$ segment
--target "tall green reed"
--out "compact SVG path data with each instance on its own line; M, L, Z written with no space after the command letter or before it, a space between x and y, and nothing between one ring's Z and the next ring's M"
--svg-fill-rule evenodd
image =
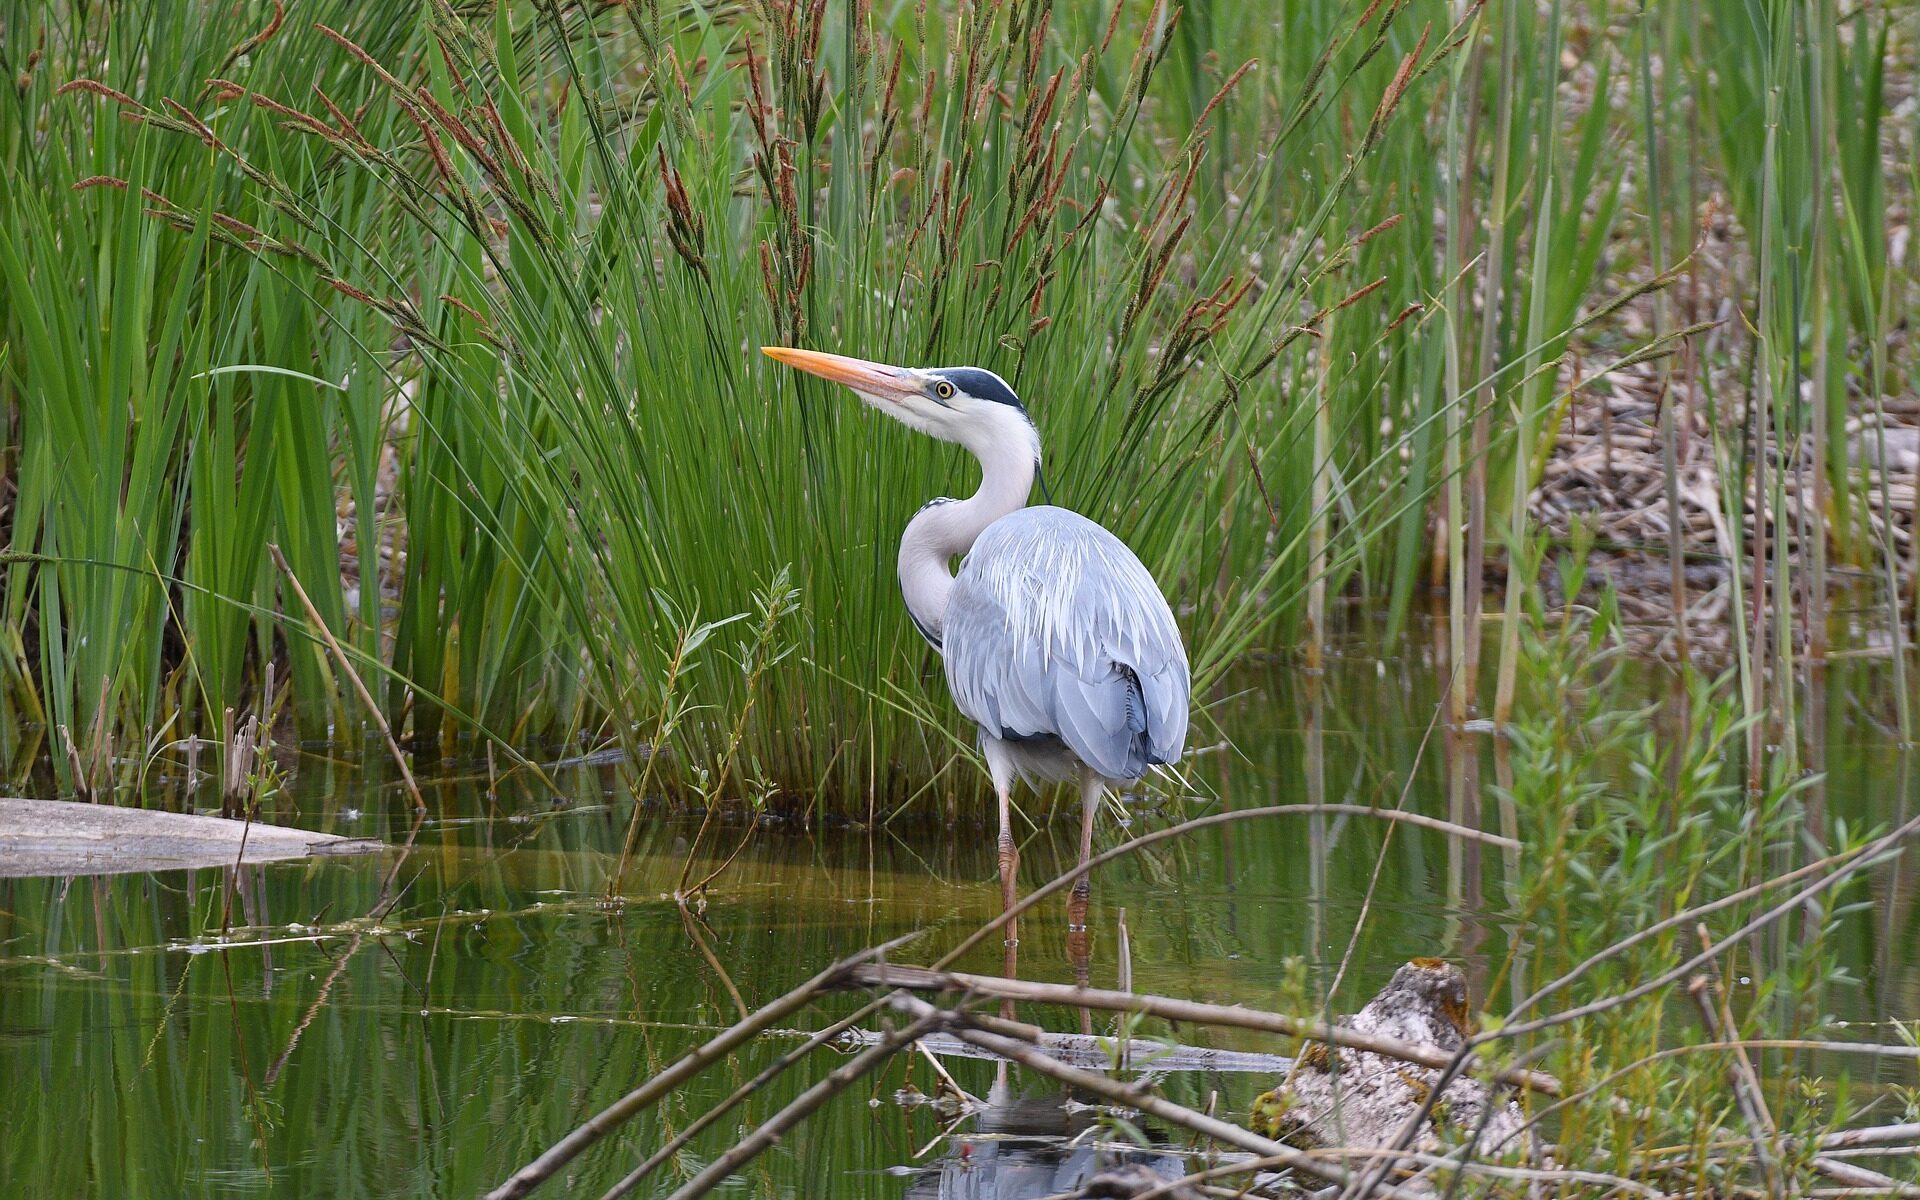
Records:
M11 647L9 722L65 728L61 787L78 788L110 730L130 731L154 753L252 706L265 659L290 658L292 694L313 733L357 723L263 556L275 540L418 754L454 748L468 729L510 745L581 739L624 746L649 789L872 817L905 803L954 811L979 788L929 655L902 619L892 580L893 539L918 502L970 486L961 453L910 437L821 386L768 374L752 348L789 341L903 362L977 362L1007 375L1041 424L1052 496L1107 523L1140 550L1175 600L1205 688L1245 652L1323 637L1335 596L1384 599L1398 628L1436 565L1451 584L1457 663L1477 656L1478 582L1489 558L1529 540L1526 506L1577 378L1568 349L1618 365L1639 351L1603 321L1674 256L1639 263L1616 218L1639 149L1609 103L1611 50L1585 5L1452 7L1429 0L1289 8L999 0L944 13L768 3L735 8L329 5L295 15L255 3L243 36L152 11L90 12L74 37L18 4L6 28L55 31L0 123L6 172L35 198L2 232L10 301L79 279L74 305L8 306L0 409L21 431L0 633ZM1840 187L1824 280L1848 280L1847 329L1891 328L1871 221L1884 40L1866 16L1826 48ZM1640 63L1651 103L1690 80L1725 133L1715 150L1739 197L1792 190L1732 138L1753 73L1720 84L1686 21L1670 16ZM799 596L780 661L755 676L726 636L708 640L694 674L666 682L687 631L749 611L785 570ZM1790 388L1793 298L1792 254L1769 252L1763 340L1773 395ZM1769 10L1768 41L1716 37L1709 52L1774 63L1810 26ZM1521 651L1504 637L1495 710L1515 694ZM685 702L672 745L654 745L651 715ZM1455 671L1457 719L1477 705L1478 670ZM1691 228L1654 179L1653 219ZM1534 581L1509 568L1506 627ZM1703 3L1689 15L1729 27L1746 14ZM1784 434L1806 427L1792 404L1772 405ZM1736 476L1753 452L1727 441Z
M265 92L248 94L255 116L303 139L310 166L275 139L255 154L233 133L222 157L306 224L318 281L396 323L407 340L344 381L365 439L397 447L397 482L357 505L404 504L404 565L391 655L394 716L410 706L417 747L439 742L438 707L460 705L498 729L528 728L498 697L543 694L523 673L494 679L479 658L575 675L605 736L651 752L628 715L657 709L678 611L726 614L791 561L814 605L804 639L812 671L777 673L745 735L724 733L747 700L729 671L710 672L671 775L711 765L702 747L745 745L725 763L807 797L830 782L873 799L898 801L962 752L899 673L926 659L898 616L888 565L905 506L963 471L942 447L876 448L887 437L835 395L773 396L738 349L766 340L817 340L900 361L973 361L1000 369L1029 397L1048 437L1049 474L1062 500L1103 516L1179 577L1234 577L1223 565L1268 558L1259 544L1215 542L1216 523L1187 500L1195 488L1228 515L1250 504L1259 470L1221 481L1208 440L1227 402L1183 403L1180 395L1252 286L1241 243L1208 246L1197 194L1213 113L1228 111L1247 70L1220 70L1189 134L1177 142L1139 130L1179 15L1155 10L1136 30L1111 25L1078 52L1061 52L1045 5L990 5L916 34L917 72L905 68L906 32L856 25L833 38L822 10L773 10L758 24L561 27L503 8L486 27L441 10L426 19L416 53L383 60L345 31L321 30L359 80L339 87L385 121L386 145L341 110L323 118ZM709 67L696 86L681 73L626 111L607 84L627 47ZM384 234L318 218L314 199L350 178L393 199L403 220ZM1389 45L1396 6L1352 28L1322 57L1351 76L1334 96L1351 107L1364 62ZM1243 643L1273 623L1264 588L1234 595L1219 615ZM1370 140L1380 139L1419 55L1383 62ZM361 521L362 618L367 614L381 533ZM1288 297L1335 268L1294 248ZM840 137L833 113L866 109L886 137ZM724 139L693 134L719 117L734 127Z

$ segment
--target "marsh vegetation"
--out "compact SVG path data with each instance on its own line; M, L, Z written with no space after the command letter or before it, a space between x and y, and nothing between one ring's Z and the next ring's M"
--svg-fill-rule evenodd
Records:
M1051 497L1122 535L1161 580L1193 655L1196 753L1113 812L1099 849L1200 816L1303 806L1178 837L1103 867L1086 960L1045 913L1023 925L1033 972L1323 1018L1355 1008L1411 956L1457 959L1474 987L1484 1061L1535 1066L1586 1098L1542 1117L1553 1165L1614 1180L1460 1174L1465 1189L1731 1196L1862 1185L1817 1168L1823 1136L1917 1121L1913 710L1920 404L1912 384L1917 27L1911 7L1802 0L1213 2L1002 0L949 4L250 0L224 5L0 3L0 785L20 794L247 814L405 844L393 861L6 883L0 893L0 1069L4 1175L37 1195L223 1193L478 1195L695 1044L858 948L926 930L895 962L933 963L991 915L982 775L893 580L896 533L924 499L970 488L972 464L760 359L762 343L999 371L1038 421ZM857 1110L843 1096L740 1176L761 1193L882 1193L889 1168L959 1169L988 1139L925 1108ZM754 1039L577 1165L573 1186L606 1188L797 1043ZM679 1187L830 1069L809 1056L660 1164L646 1186ZM1270 1080L1173 1074L1159 1095L1242 1122ZM1025 814L1026 880L1039 885L1069 838L1042 801ZM1109 1104L1085 1136L1169 1146L1169 1127ZM876 1060L861 1094L940 1085L922 1060ZM1913 1177L1912 1143L1859 1146L1884 1193ZM826 1029L871 998L812 996L792 1028ZM1164 1021L1098 1016L1098 1031L1173 1037ZM991 1067L955 1060L950 1084L985 1097ZM1218 1045L1292 1053L1245 1030Z

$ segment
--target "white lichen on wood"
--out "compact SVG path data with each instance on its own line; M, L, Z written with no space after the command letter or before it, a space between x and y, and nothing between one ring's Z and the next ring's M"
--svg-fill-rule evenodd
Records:
M1251 1122L1256 1131L1303 1148L1332 1147L1377 1149L1394 1145L1406 1125L1425 1107L1441 1071L1361 1050L1314 1042L1303 1051L1292 1074L1253 1103ZM1447 1051L1459 1050L1468 1035L1468 990L1461 970L1440 959L1422 958L1406 963L1357 1014L1340 1023L1357 1032L1398 1039ZM1480 1155L1502 1154L1519 1148L1516 1138L1525 1122L1516 1103L1473 1078L1456 1078L1427 1111L1417 1134L1405 1148L1429 1154L1473 1140Z

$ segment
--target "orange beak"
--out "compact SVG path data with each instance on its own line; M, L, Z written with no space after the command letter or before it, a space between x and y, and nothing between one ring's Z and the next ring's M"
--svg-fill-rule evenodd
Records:
M916 373L892 366L849 357L809 350L783 347L763 347L763 353L781 363L831 381L842 384L864 395L899 401L909 395L917 394L920 387Z

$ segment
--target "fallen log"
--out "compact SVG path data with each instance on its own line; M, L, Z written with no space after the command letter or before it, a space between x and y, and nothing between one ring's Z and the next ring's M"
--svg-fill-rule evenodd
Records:
M103 875L284 861L318 855L366 854L385 849L380 840L332 835L289 827L216 817L77 802L0 798L0 877Z

